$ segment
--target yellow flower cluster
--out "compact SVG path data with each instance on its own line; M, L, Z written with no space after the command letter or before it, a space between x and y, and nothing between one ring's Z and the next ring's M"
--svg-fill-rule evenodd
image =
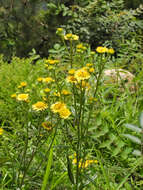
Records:
M99 53L105 53L114 54L115 52L113 48L108 49L108 48L100 46L96 48L96 51Z
M76 41L79 39L79 36L69 33L65 35L64 38L65 40Z
M64 119L67 119L71 114L71 113L68 108L67 108L65 103L61 102L56 102L56 103L51 105L51 107L50 107L52 112L55 113L59 113L59 116Z
M89 72L88 71L87 69L89 68L84 67L75 71L74 69L69 70L69 72L68 73L72 75L67 76L66 80L67 82L76 84L82 81L90 78L90 73L89 73L90 72L94 72L94 68L90 68L89 71Z
M2 135L4 131L1 127L0 130L0 135Z
M78 44L76 47L77 50L76 51L80 53L81 53L87 49L84 45L83 47L83 44Z
M32 109L35 111L43 111L48 108L48 105L45 103L40 101L32 105Z
M72 75L70 77L69 75L66 79L67 82L76 84L77 82L76 78Z
M43 78L42 81L46 83L54 82L56 80L54 80L50 77L45 77L47 78Z
M42 78L43 77L38 77L37 80L39 82L50 83L56 81L50 77Z
M22 88L27 86L27 83L25 82L21 82L19 86L18 87L18 88Z
M47 61L46 59L46 63L47 63L51 65L57 64L61 61L57 60L48 59Z
M85 68L80 68L82 69L78 69L77 72L76 70L74 76L77 81L79 82L83 80L88 79L90 78L90 74L89 73Z
M98 163L98 161L96 160L87 160L83 162L81 159L79 163L79 168L87 168L90 164L94 163ZM76 158L72 160L74 161L71 163L76 164L77 164L77 159Z
M28 102L29 96L29 94L21 94L17 95L16 99L19 101L21 101Z

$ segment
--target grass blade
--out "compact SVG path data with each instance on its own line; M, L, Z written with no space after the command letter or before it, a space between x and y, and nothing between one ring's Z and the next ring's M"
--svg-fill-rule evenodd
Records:
M53 157L53 148L51 148L49 154L48 162L47 165L45 174L43 180L43 182L41 190L46 190L47 183L49 178L50 170L52 165Z
M64 172L56 181L51 187L50 190L53 190L57 185L61 183L63 179L68 173L66 172Z

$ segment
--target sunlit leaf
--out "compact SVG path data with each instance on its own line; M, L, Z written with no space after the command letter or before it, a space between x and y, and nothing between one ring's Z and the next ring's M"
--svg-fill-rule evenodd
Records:
M139 119L141 128L143 128L143 111L140 115Z
M134 125L130 124L125 124L125 127L132 130L133 131L140 133L141 133L142 130L138 127Z
M132 153L132 154L137 156L141 156L141 151L139 150L134 150Z
M123 134L123 136L127 137L129 139L134 142L138 144L141 144L141 140L139 138L129 134Z

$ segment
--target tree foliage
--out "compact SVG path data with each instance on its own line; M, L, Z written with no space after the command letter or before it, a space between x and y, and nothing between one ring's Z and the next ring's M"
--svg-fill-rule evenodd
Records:
M12 55L23 57L27 56L30 51L34 48L39 55L44 56L48 56L48 50L52 47L54 43L58 41L57 37L55 34L56 29L59 27L65 28L67 32L72 32L77 34L80 36L80 40L91 44L93 49L94 48L99 45L104 43L108 46L113 46L118 52L119 46L127 40L132 40L133 38L141 43L142 29L143 28L142 21L142 12L141 6L134 11L129 9L130 7L135 8L141 3L141 0L136 1L136 5L130 3L126 0L114 0L110 1L106 0L91 0L93 1L85 0L71 0L73 1L65 0L43 0L45 1L37 0L0 0L0 26L1 24L0 33L0 45L0 53L4 54L8 60Z

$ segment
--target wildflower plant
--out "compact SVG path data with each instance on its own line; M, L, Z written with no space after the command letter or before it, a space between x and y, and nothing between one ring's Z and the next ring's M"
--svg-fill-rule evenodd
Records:
M102 74L104 69L114 51L105 47L98 47L95 51L91 51L90 46L80 42L80 37L71 33L66 34L64 30L59 28L56 33L60 36L61 42L56 51L50 51L49 59L43 59L40 63L42 66L42 73L37 73L32 81L31 87L28 81L24 80L18 83L17 88L10 94L11 102L15 103L18 125L12 129L13 132L16 137L18 144L14 146L15 139L13 138L10 140L14 147L18 146L14 154L15 149L10 150L15 156L11 156L12 163L16 163L13 166L13 173L11 187L9 188L32 188L28 182L29 176L33 176L32 179L36 179L38 171L43 178L42 185L42 190L46 189L47 185L51 185L51 189L55 187L58 182L50 181L52 177L50 171L55 169L51 167L54 160L54 153L59 144L60 143L63 148L63 161L67 171L63 175L63 177L68 176L71 183L71 187L76 190L83 189L88 184L87 179L91 179L90 182L93 182L96 177L90 172L90 168L98 164L97 155L89 153L91 146L89 145L90 137L90 128L95 119L94 116L94 109L96 109L96 105L101 84ZM7 144L10 138L6 132L7 137L3 143ZM43 169L40 173L40 169L47 168L43 176ZM77 155L72 159L69 157L74 154ZM62 136L59 141L58 135ZM1 135L3 135L3 131L1 128ZM57 158L58 154L55 153Z

